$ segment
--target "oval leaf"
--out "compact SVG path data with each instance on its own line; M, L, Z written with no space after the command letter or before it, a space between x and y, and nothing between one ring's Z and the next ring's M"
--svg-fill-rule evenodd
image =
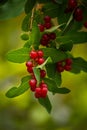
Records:
M29 60L29 53L31 49L32 48L22 48L17 50L11 51L9 51L6 56L9 61L17 63L22 63L28 60Z
M30 78L32 77L28 76L25 76L27 77L23 77L21 81L21 85L20 83L19 87L14 87L7 91L6 95L8 98L12 98L20 95L27 91L29 88L29 83L28 83Z
M45 107L49 114L51 111L52 107L50 101L48 97L44 98L39 98L38 100L41 105Z
M36 0L27 0L26 4L25 5L25 12L26 14L30 13L30 12L33 8L36 2Z

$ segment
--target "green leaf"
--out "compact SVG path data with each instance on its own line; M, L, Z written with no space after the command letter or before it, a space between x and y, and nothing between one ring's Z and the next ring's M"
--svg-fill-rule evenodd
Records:
M28 83L31 77L29 76L25 76L27 77L23 77L21 81L21 85L20 83L19 87L14 87L12 88L7 91L6 95L8 98L12 98L20 95L27 91L29 88L29 83Z
M34 66L33 70L35 77L37 81L38 86L40 82L40 69L39 69L35 67Z
M59 9L59 5L57 4L53 4L53 2L52 2L45 4L45 6L43 8L44 14L47 15L48 15L53 18L57 16ZM64 23L63 21L62 23ZM60 10L60 12L61 12L61 11ZM60 22L60 24L61 24L61 23Z
M36 3L36 0L27 0L26 4L25 5L25 12L26 14L30 13L30 12L33 8Z
M57 25L59 26L54 26L49 29L46 29L44 32L48 33L53 32L65 24L64 22L63 24Z
M53 62L53 63L63 60L67 58L67 54L66 53L61 51L57 49L51 48L42 48L42 49L44 53L44 55L47 59L47 57L51 57L51 58Z
M46 67L47 75L49 78L54 80L56 84L56 86L60 87L58 86L60 86L62 81L61 78L61 74L56 71L56 64L47 64Z
M76 73L74 74L79 73L82 71L87 72L87 60L86 62L83 58L77 57L79 58L73 58L72 68L73 69L69 72Z
M68 88L64 87L60 88L58 88L57 93L64 94L66 94L70 92L70 90Z
M40 43L40 32L37 24L36 21L33 21L32 30L29 36L29 40L32 45L36 48L38 48L38 46Z
M30 48L31 46L31 44L29 40L27 41L26 41L23 47Z
M68 41L72 41L73 44L82 44L87 42L87 32L79 32L75 33L75 32L69 35L70 34L68 34L64 36L59 36L56 38L56 42L57 41L64 44L65 43Z
M58 86L60 86L62 82L61 75L60 73L56 72L54 78L53 78L55 82L57 85Z
M56 71L56 64L46 64L46 68L47 74L48 77L53 79L55 75Z
M0 7L0 20L4 20L9 19L15 17L19 15L24 11L24 7L25 3L26 0L8 0L4 5ZM2 1L3 1L4 0L2 0Z
M60 88L57 87L57 85L53 79L45 78L44 80L45 82L48 86L48 90L54 94L58 93L62 94L66 94L70 92L70 90L64 87Z
M6 56L9 61L17 63L22 63L28 60L29 60L29 53L31 50L31 48L22 48L17 50L11 51L9 51Z
M62 51L71 51L73 47L72 39L71 41L67 41L67 43L61 44L60 43L59 49Z
M29 35L25 33L21 34L21 39L26 41L27 40L29 39Z
M22 28L23 31L28 32L30 28L31 15L31 11L29 14L24 17L21 28Z
M37 66L37 68L43 69L42 68L48 63L52 63L52 59L49 57L48 57L43 64Z
M48 96L45 98L39 98L38 100L41 105L45 107L49 114L51 111L52 107L49 99Z
M71 13L70 17L67 22L65 27L62 32L62 35L65 35L63 34L67 32L67 30L69 30L74 20L73 19L73 13Z

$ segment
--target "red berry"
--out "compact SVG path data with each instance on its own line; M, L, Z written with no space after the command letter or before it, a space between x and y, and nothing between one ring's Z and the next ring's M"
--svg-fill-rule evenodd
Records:
M50 22L46 23L44 25L46 29L52 28L50 27L52 26Z
M41 58L45 55L44 54L42 50L38 50L38 52L37 53L39 58Z
M65 60L66 64L67 65L71 65L72 63L72 59L68 58Z
M33 67L33 63L31 61L27 61L29 62L26 62L26 66L29 67Z
M62 66L63 61L59 61L58 63L57 61L57 66Z
M77 5L77 1L75 0L68 0L68 8L69 8L73 10Z
M41 39L40 41L41 45L46 46L47 46L49 42L45 40Z
M44 70L40 70L40 77L43 78L46 76L46 71Z
M74 13L73 16L76 21L78 21L78 22L83 20L83 13L82 9L78 8L77 8Z
M40 32L43 32L44 30L44 25L40 24L38 26L40 30Z
M44 63L45 59L43 58L39 58L38 61L39 66L40 65Z
M32 79L29 81L29 85L32 87L36 87L37 82L36 79Z
M56 36L56 34L54 33L50 33L49 36L51 40L55 40Z
M30 52L30 58L32 59L36 59L38 56L37 52L33 50Z
M40 98L41 96L41 88L39 87L38 86L35 90L35 96L36 98Z
M29 73L33 73L33 67L28 67L27 70Z
M84 24L84 27L87 28L87 20Z
M40 82L40 87L43 88L48 88L47 84L42 82L41 84Z
M58 65L57 70L59 73L64 71L64 67L63 66L59 66Z
M49 41L50 39L49 35L47 34L43 34L42 39L46 41Z
M44 19L45 23L49 23L51 21L51 17L49 16L45 16Z
M31 79L29 82L30 87L31 91L35 91L37 82L35 79Z
M71 10L69 7L65 9L64 12L64 13L68 14L66 13L72 12L72 8Z
M69 71L73 68L69 65L65 65L64 68L66 71Z
M41 97L44 98L47 96L48 89L46 88L48 87L43 87L41 90Z

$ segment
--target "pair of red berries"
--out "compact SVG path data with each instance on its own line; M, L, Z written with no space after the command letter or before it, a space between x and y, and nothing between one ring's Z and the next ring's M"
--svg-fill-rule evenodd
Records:
M63 70L70 71L72 69L72 65L71 67L72 63L72 59L68 58L62 61L57 62L57 64L56 68L59 73L65 71Z
M39 87L35 86L37 85L37 81L35 79L31 79L29 82L29 83L31 90L31 91L35 92L35 97L38 98L45 98L47 96L48 88L47 84L43 82L41 83L40 83Z
M77 0L68 0L68 5L65 11L65 13L68 13L73 11L74 9L73 17L75 20L79 22L83 20L83 13L82 9L78 7L78 5Z
M40 30L40 32L44 32L45 28L47 29L51 28L52 24L51 23L51 17L49 16L45 16L44 19L44 24L38 24L38 26Z

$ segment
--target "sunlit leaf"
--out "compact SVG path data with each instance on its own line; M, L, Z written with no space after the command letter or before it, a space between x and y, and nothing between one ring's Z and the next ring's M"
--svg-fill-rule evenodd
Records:
M21 48L21 49L9 51L6 56L9 61L17 63L22 63L28 60L29 60L29 53L31 49L32 48Z
M6 94L6 95L8 98L12 98L20 95L27 91L29 88L29 83L28 83L30 78L32 77L29 76L25 76L27 77L23 77L21 81L21 85L20 83L19 87L14 87L8 90Z

